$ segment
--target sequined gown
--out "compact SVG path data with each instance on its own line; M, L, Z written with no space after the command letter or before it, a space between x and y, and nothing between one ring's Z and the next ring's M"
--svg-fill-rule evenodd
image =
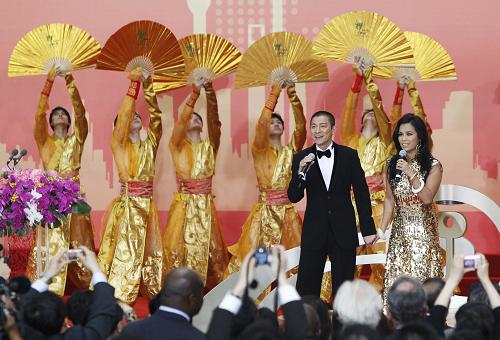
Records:
M146 139L136 143L132 143L129 138L129 127L135 112L135 99L127 94L118 114L117 123L113 131L112 140L112 149L114 158L118 171L122 194L113 200L107 210L103 219L104 230L98 257L98 261L103 271L108 277L108 281L115 289L115 297L124 302L130 304L136 300L139 290L143 296L151 299L160 291L162 282L163 258L161 243L161 234L158 216L157 208L153 200L153 182L155 171L155 162L158 145L162 134L161 113L153 89L151 77L144 82L144 94L150 115L149 126Z
M167 226L163 239L163 246L166 264L165 272L181 267L187 267L199 273L202 277L208 290L223 280L223 274L228 262L228 255L224 244L212 192L212 179L215 173L216 157L220 143L221 129L221 123L218 116L217 98L210 82L205 88L207 99L207 124L209 138L198 143L192 143L188 137L188 131L195 104L200 94L198 90L194 89L174 127L169 147L175 167L178 187L178 192L174 193L174 199L169 210Z
M372 208L372 214L376 227L380 227L383 213L383 205L385 197L385 189L383 181L383 173L386 161L390 154L392 141L391 138L391 125L383 107L381 96L377 85L373 82L371 70L366 70L364 77L357 74L353 88L349 92L343 110L341 129L341 139L344 144L357 150L361 165L365 173L367 183L369 188ZM356 130L355 123L357 108L358 98L363 80L365 82L367 91L373 106L375 118L378 128L378 133L369 139L366 139L363 134ZM370 265L372 271L369 282L381 290L383 286L384 270L384 266L379 263ZM385 253L385 246L382 242L369 247L363 247L360 254ZM357 268L358 277L361 268ZM355 202L353 198L353 206Z
M439 245L438 222L437 215L438 211L435 203L425 205L412 191L410 182L404 172L400 180L390 179L390 185L395 201L394 214L385 268L384 287L383 297L385 306L388 290L399 275L408 275L414 277L421 281L433 277L443 277L442 264L442 253ZM424 176L419 172L420 168L416 161L411 161L410 166L417 174L424 181ZM433 159L432 166L442 166L437 160Z
M51 84L48 79L46 86L40 97L35 118L34 136L43 165L45 170L55 170L63 176L70 178L74 181L79 182L79 173L83 148L88 132L88 123L85 117L85 110L72 74L68 73L65 77L67 89L71 99L74 112L74 121L73 130L65 139L49 134L46 113L48 109L48 102ZM93 228L89 216L71 214L66 221L58 228L48 229L49 259L61 251L70 248L75 248L81 245L86 245L89 249L94 250ZM73 262L53 278L52 282L49 286L49 290L59 295L64 295L67 275L76 287L82 289L87 288L90 281L91 273L79 262ZM37 278L37 257L36 236L35 243L31 250L28 260L26 271L27 277L32 281ZM45 231L42 231L42 245L45 245ZM42 259L44 259L45 246L41 246ZM45 267L44 261L41 267Z
M270 143L270 134L271 116L281 91L280 87L274 86L260 117L256 127L256 133L252 148L252 154L260 193L259 202L254 205L242 228L242 233L238 242L228 248L232 256L226 275L239 271L242 260L251 249L258 246L268 247L277 244L283 244L287 250L300 245L302 221L293 204L288 200L287 191L291 176L291 167L293 154L301 150L305 142L306 136L306 124L302 106L293 86L287 89L289 99L292 106L295 122L295 129L291 141L279 150Z

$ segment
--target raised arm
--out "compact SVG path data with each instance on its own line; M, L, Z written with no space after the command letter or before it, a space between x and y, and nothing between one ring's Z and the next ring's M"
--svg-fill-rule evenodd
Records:
M355 80L353 85L349 91L343 108L342 115L342 119L340 133L340 138L342 142L346 145L351 145L352 140L356 137L355 123L355 119L356 113L359 94L361 90L361 86L363 81L363 77L354 69L356 75Z
M131 72L129 76L130 84L126 95L118 112L117 120L116 125L113 130L112 139L112 147L123 146L127 142L130 128L130 124L132 120L135 110L135 105L138 94L140 90L140 80L142 76L142 71L139 67Z
M262 111L256 126L256 131L255 138L253 142L253 150L260 150L265 149L269 145L270 141L270 127L272 114L274 110L278 100L281 90L281 86L278 84L274 84L269 95L265 105Z
M431 136L432 134L432 129L429 124L417 89L416 88L416 84L415 80L410 80L408 84L408 92L413 110L414 114L421 118L424 122L426 126L430 139L430 146L432 149L433 144Z
M207 82L205 86L204 85L205 90L207 105L207 120L208 136L213 148L217 152L220 144L221 132L221 122L219 118L217 98L211 82Z
M287 88L287 92L292 108L294 116L295 124L295 129L290 144L294 152L301 151L305 143L307 133L306 130L306 120L304 115L302 103L298 97L295 89L295 85L292 85Z
M150 75L143 83L143 87L144 97L147 104L150 117L148 133L148 138L153 144L155 148L157 148L162 135L161 111L158 104L157 100L156 95L153 89L153 81Z
M380 136L387 146L391 144L391 125L387 116L384 110L383 105L382 99L378 87L375 83L372 78L372 67L365 69L364 75L364 79L366 84L366 88L371 100L373 107L375 118L378 128Z
M48 101L54 80L57 74L57 70L53 67L49 72L45 83L39 98L38 107L35 116L34 136L35 140L39 147L45 144L45 142L49 135L48 132L48 126L46 114L49 108Z
M192 92L177 122L175 123L170 141L171 146L179 147L182 141L186 138L190 123L191 118L194 110L194 106L200 94L199 89L193 84L192 88Z
M391 129L392 131L396 127L397 123L401 116L402 108L402 103L403 101L405 84L403 82L399 81L397 83L396 91L395 95L391 112L390 120L391 124Z
M74 128L74 132L76 137L78 141L82 144L84 143L88 134L88 124L87 120L85 116L85 108L82 101L78 90L75 84L75 80L69 71L65 76L66 86L71 99L74 112L75 121Z

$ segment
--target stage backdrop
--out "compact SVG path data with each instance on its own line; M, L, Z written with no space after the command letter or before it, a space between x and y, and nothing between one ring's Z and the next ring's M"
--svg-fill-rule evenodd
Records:
M382 1L360 0L355 2L344 0L180 0L172 1L146 0L136 1L124 0L50 1L21 0L6 2L1 11L0 44L0 163L5 164L11 149L17 146L28 148L29 155L21 167L41 167L32 133L38 97L45 80L43 76L7 78L8 59L15 44L25 33L42 24L58 22L73 24L89 32L103 45L108 37L123 25L136 20L149 19L167 25L179 38L194 33L215 33L225 36L243 51L254 41L263 35L275 31L291 31L300 33L312 40L324 24L337 15L354 10L371 10L387 16L404 30L428 34L442 43L454 59L459 79L452 82L430 82L417 84L434 133L434 154L444 165L444 183L467 186L486 194L498 204L500 200L499 170L500 154L499 132L500 122L500 22L496 16L500 11L500 2L495 0L471 1L410 1L390 0ZM221 216L226 244L232 244L239 237L241 226L258 195L250 148L255 125L268 91L265 87L239 90L232 89L234 80L231 76L215 81L223 130L214 185L217 208ZM90 127L82 160L81 179L93 210L93 221L99 243L102 212L119 191L110 145L112 123L128 86L127 74L117 72L86 70L75 73L76 82L86 106ZM159 95L158 99L163 113L164 132L158 154L155 193L163 228L175 187L175 175L168 149L168 142L172 128L189 90L185 88ZM337 119L342 119L340 113L346 94L353 80L353 74L349 65L330 63L330 82L297 85L297 90L308 117L316 110L325 109L334 112ZM499 254L500 234L486 216L467 206L462 206L469 220L467 235L479 251ZM57 79L50 100L51 107L58 105L70 106L63 79ZM386 109L390 110L396 86L394 81L378 81ZM292 123L289 105L282 99L276 108L288 122L284 139L289 140ZM204 115L204 99L202 95L196 109ZM404 105L404 112L411 111L406 95ZM147 112L141 99L139 109L143 115Z

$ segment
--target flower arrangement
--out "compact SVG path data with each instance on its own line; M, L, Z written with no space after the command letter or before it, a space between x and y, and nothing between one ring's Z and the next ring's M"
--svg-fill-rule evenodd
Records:
M35 226L40 225L55 228L60 226L67 218L70 213L88 215L91 207L82 199L79 184L69 179L64 178L54 171L44 171L37 169L26 169L18 170L2 169L0 180L0 235L15 233L22 236L27 236Z

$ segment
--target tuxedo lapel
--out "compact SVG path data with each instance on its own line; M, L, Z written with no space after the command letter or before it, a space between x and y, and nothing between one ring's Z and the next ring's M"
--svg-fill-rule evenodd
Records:
M332 172L330 180L330 184L328 190L328 191L332 191L334 186L336 182L336 178L339 176L336 176L336 169L338 168L339 158L340 160L338 149L339 149L335 143L333 143L333 152L332 157L334 157L334 160Z

